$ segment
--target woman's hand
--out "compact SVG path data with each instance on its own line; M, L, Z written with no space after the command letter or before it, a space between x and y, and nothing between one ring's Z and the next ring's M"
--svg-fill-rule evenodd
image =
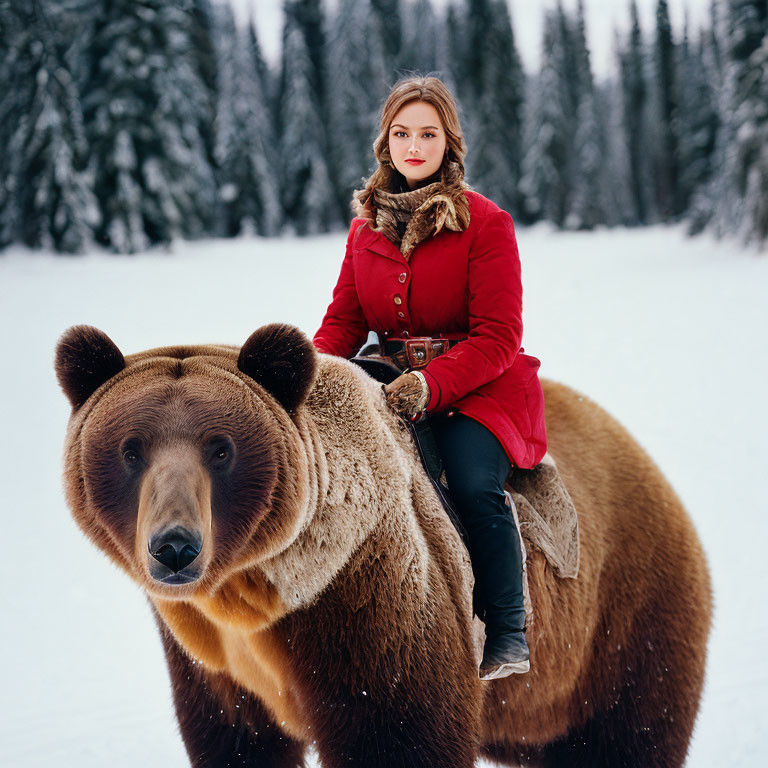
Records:
M424 409L429 399L430 391L423 374L409 372L398 377L389 384L382 387L388 404L394 411L407 418L413 418Z

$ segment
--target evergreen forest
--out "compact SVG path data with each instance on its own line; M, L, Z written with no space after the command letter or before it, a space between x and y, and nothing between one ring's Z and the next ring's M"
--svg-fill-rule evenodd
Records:
M453 0L440 8L428 0L337 0L332 8L321 0L283 0L280 60L271 66L264 57L256 24L238 24L228 3L201 0L0 0L0 250L16 243L70 255L98 246L117 253L133 253L180 238L303 235L346 230L351 216L350 197L374 168L373 144L383 103L394 82L410 74L435 74L445 81L456 96L467 147L466 180L525 225L544 220L568 230L683 222L692 236L705 230L763 250L768 243L768 0L712 0L707 25L672 30L667 0L657 0L654 28L641 29L635 0L626 0L627 34L616 32L614 72L599 80L592 71L583 0L572 13L554 1L545 9L539 71L527 72L522 65L506 0Z

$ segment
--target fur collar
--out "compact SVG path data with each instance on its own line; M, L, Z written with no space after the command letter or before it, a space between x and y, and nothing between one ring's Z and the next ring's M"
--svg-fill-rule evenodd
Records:
M463 231L467 227L460 222L455 205L456 195L463 195L463 189L450 187L438 181L416 189L398 193L389 192L379 189L374 189L374 197L376 212L376 225L373 230L381 232L398 247L403 256L408 259L414 247L431 236L440 232L443 227L455 231Z

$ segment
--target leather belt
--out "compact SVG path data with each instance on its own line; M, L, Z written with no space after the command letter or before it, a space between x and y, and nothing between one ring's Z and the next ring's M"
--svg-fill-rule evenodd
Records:
M385 356L390 357L397 366L402 370L408 369L417 370L426 366L431 360L447 351L464 339L451 339L436 337L396 337L377 334L382 352Z

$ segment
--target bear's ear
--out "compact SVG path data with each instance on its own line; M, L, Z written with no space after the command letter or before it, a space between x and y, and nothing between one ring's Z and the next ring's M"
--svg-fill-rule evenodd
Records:
M108 336L97 328L86 325L79 325L69 328L60 338L55 349L55 372L60 385L72 405L73 409L77 410L99 386L118 373L125 367L125 360L120 350Z
M276 398L287 411L291 412L304 400L314 380L317 367L317 355L312 343L300 329L286 324L274 323L260 327L250 336L242 347L238 359L238 369L255 380Z

